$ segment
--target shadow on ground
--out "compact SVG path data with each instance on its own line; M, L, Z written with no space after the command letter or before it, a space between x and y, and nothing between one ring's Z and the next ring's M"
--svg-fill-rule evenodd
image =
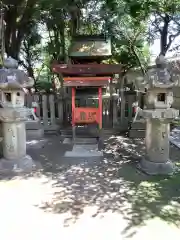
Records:
M54 137L39 145L34 148L30 146L29 150L34 159L38 159L41 163L43 167L41 174L44 174L55 181L52 187L56 189L53 198L50 202L44 202L38 207L45 211L53 212L59 214L69 212L69 217L63 222L66 227L71 223L76 221L83 212L86 207L95 207L96 211L91 215L94 217L104 214L109 211L119 213L127 220L127 227L122 233L127 237L132 236L135 232L137 227L143 225L146 220L158 217L168 222L179 225L180 219L180 212L179 208L180 198L180 175L178 173L170 177L150 177L137 170L136 165L144 151L142 139L134 141L121 136L114 137L109 138L105 143L104 159L98 160L88 161L76 164L75 159L67 163L62 157L64 153L71 146L60 144L58 137ZM172 156L176 161L180 155L179 150L172 147Z

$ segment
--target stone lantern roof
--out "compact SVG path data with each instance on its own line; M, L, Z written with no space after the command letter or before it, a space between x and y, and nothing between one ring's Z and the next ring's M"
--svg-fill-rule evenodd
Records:
M158 76L159 87L165 87L163 83L165 81L167 86L174 86L180 86L180 57L170 58L165 58L164 56L160 56L156 58L156 64L151 65L149 66L147 71L146 76L143 75L140 69L133 69L128 72L127 75L128 82L133 82L135 85L136 89L139 89L140 91L144 91L144 89L151 86L152 88L152 84L147 84L153 82L157 84L157 78ZM167 85L167 81L168 82L170 83ZM156 69L157 71L158 69L158 75L157 73ZM161 80L161 84L160 83Z
M12 58L10 57L4 61L4 68L0 69L0 89L20 89L29 87L33 86L34 82L34 80L28 77L28 75L23 71L18 69L18 62Z
M176 74L173 75L173 72L170 72L168 68L168 63L164 56L161 55L156 58L156 65L152 68L148 70L145 76L145 80L144 84L146 88L170 88L176 85L178 85L178 80Z

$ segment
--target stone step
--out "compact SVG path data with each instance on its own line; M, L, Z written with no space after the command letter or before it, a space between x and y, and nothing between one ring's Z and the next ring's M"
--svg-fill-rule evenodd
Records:
M136 121L131 124L131 129L139 129L142 130L140 129L144 130L146 128L146 124L145 121Z
M41 127L41 129L33 129L35 130L31 129L26 130L26 138L29 139L34 139L38 138L38 139L43 137L44 135L44 131Z
M80 138L78 137L73 140L72 138L64 138L63 143L64 144L80 144L78 145L87 144L97 144L98 142L99 141L95 138Z
M135 129L130 129L128 134L129 138L145 138L145 130Z
M99 136L99 135L100 134L96 133L82 132L76 131L76 137L83 138L95 138ZM61 132L61 136L64 137L72 138L71 137L73 136L72 131L67 131L69 132Z
M75 144L73 147L72 151L66 151L64 157L79 158L84 157L82 158L97 157L101 157L103 156L103 152L99 151L98 150L98 145L96 144L91 144L85 145L79 144Z
M111 128L109 129L102 129L103 132L108 134L117 133L119 130L119 128Z
M26 124L26 130L37 130L42 128L42 126L40 122L38 121L27 121Z
M72 129L70 128L71 129L67 128L69 129L60 129L60 133L63 135L64 134L71 134L72 133Z
M84 129L79 128L79 130L77 127L76 132L77 136L80 137L98 137L99 135L99 130L97 129ZM62 136L65 137L72 137L72 128L67 128L69 129L61 129L60 131ZM118 130L111 128L113 129L102 129L102 135L110 136L118 132L116 131Z

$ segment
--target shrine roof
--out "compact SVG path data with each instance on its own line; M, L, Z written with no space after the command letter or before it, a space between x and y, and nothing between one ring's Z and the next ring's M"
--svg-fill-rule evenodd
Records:
M76 35L72 40L69 50L69 57L78 58L99 58L103 59L108 56L110 56L112 55L111 48L111 40L110 38L103 35Z
M75 86L73 87L82 86L103 86L108 85L111 80L111 77L107 77L109 76L105 77L65 77L64 80L64 86L72 86L70 87Z
M68 64L55 64L53 65L52 66L52 71L56 73L60 73L64 75L74 75L78 74L79 75L86 74L109 75L116 74L120 74L122 71L122 65L118 64Z

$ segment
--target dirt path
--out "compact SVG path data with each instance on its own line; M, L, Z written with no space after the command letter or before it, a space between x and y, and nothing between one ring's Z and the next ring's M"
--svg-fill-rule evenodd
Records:
M98 160L84 161L76 163L75 161L64 162L63 155L70 146L60 144L60 139L56 136L38 143L29 143L29 151L35 160L40 161L43 167L43 172L34 173L34 176L19 177L9 180L5 179L0 181L0 214L1 218L0 223L0 240L24 239L28 240L51 239L56 240L87 239L110 240L131 239L135 240L148 239L169 239L170 235L173 240L179 239L180 233L179 225L180 217L179 207L180 197L180 178L178 173L169 178L149 177L137 170L135 166L140 156L144 152L142 141L138 141L134 142L123 137L116 137L112 138L106 142L105 156L102 161ZM180 151L173 147L171 149L171 156L175 161L180 159Z

